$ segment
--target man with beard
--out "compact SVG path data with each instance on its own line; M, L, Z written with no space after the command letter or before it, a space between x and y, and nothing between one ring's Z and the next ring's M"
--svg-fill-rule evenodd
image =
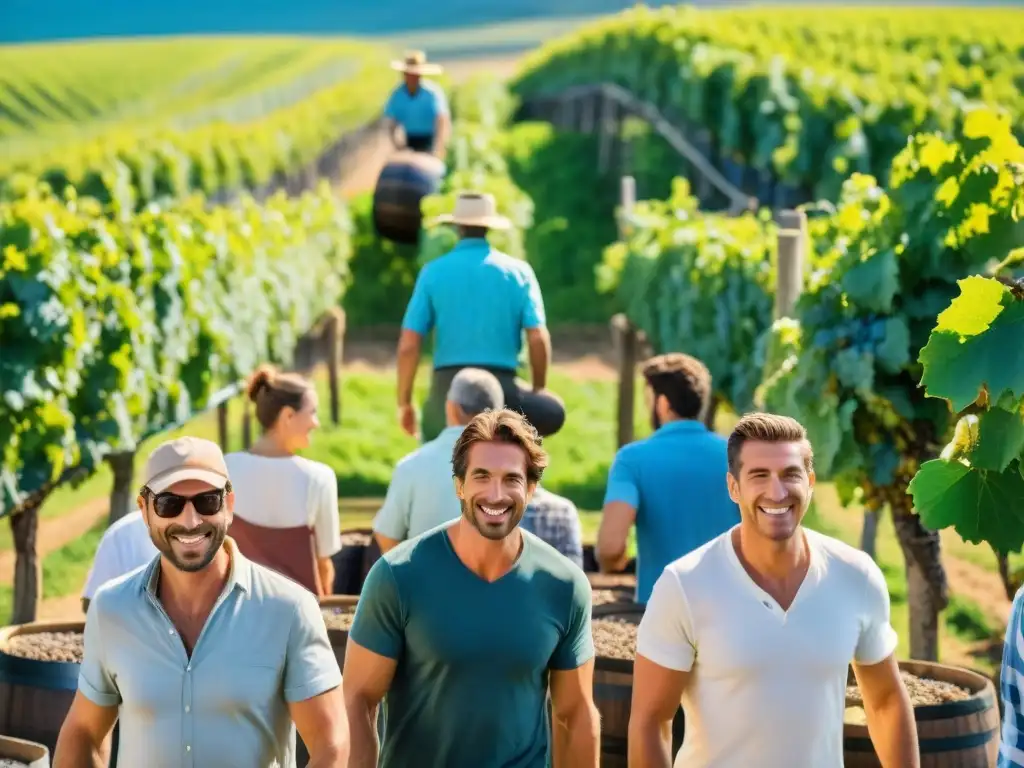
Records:
M54 755L54 768L103 767L101 746L116 720L120 719L118 765L154 768L217 766L221 768L295 768L295 727L310 754L309 768L344 768L348 758L348 731L340 687L341 676L315 596L296 583L243 557L226 533L232 519L234 499L222 451L210 441L186 437L164 443L151 454L138 504L159 554L147 565L107 583L96 592L87 618L78 691L60 732Z
M591 633L591 589L582 570L518 524L548 461L535 429L518 413L505 409L478 414L465 428L453 448L452 469L462 517L395 547L373 565L363 587L346 648L344 688L352 741L350 768L401 768L424 765L452 768L547 768L597 768L599 756L599 718L592 696L594 646ZM378 703L385 699L384 743L379 747L375 727ZM546 696L551 693L550 745Z
M711 376L704 363L680 352L653 357L644 363L645 399L651 414L652 435L620 448L610 469L595 554L603 571L621 572L627 564L627 542L630 528L636 525L637 553L637 576L636 603L646 603L656 580L667 564L706 543L739 522L739 508L729 496L723 477L727 470L726 439L710 430L704 424L711 397Z
M755 412L741 418L728 441L728 489L741 510L742 522L704 546L670 564L657 581L638 630L628 742L630 765L667 768L672 764L666 730L682 700L686 721L685 740L675 759L676 768L842 768L845 695L851 661L861 692L872 742L883 768L917 768L920 764L914 715L895 657L897 636L890 624L889 594L882 572L868 555L840 541L801 527L815 484L812 451L803 427L791 418Z

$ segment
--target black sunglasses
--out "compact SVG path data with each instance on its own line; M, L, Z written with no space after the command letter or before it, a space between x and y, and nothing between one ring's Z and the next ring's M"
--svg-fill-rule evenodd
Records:
M220 512L223 508L226 495L226 490L218 490L205 492L191 496L183 496L167 492L153 495L153 505L156 515L161 518L174 518L181 514L187 503L191 501L198 514L202 516L211 516Z

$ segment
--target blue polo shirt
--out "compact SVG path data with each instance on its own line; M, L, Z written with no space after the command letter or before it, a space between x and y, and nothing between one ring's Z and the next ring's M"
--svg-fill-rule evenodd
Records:
M484 238L463 239L451 252L427 263L419 273L402 322L402 327L425 336L435 329L434 368L472 365L516 369L522 345L522 331L545 325L545 312L540 288L533 269L528 263L495 250Z
M636 602L646 603L657 579L668 564L708 542L740 522L739 508L729 497L727 486L727 440L696 421L680 420L665 424L647 438L625 445L618 451L610 471L604 503L623 502L636 509L637 561L637 579Z
M435 123L438 115L449 115L449 106L443 90L435 83L422 79L415 94L410 93L405 83L399 84L391 94L385 106L384 115L397 121L404 129L407 135L418 136L432 136L435 132Z

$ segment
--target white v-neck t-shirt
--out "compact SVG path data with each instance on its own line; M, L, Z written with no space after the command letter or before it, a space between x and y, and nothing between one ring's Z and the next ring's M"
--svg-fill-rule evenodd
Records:
M668 565L656 583L638 631L637 653L664 667L693 673L682 699L685 716L685 740L675 759L674 768L843 768L842 734L849 663L876 664L894 652L898 639L890 623L890 599L882 572L867 554L833 538L803 528L810 551L809 570L789 610L784 612L771 596L755 584L741 564L731 540L731 530Z

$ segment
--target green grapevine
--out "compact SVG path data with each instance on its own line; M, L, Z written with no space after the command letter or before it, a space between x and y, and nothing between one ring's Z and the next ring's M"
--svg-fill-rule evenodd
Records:
M891 9L819 9L809 16L805 8L709 11L688 7L636 8L590 24L577 32L554 40L527 57L513 89L522 99L586 83L615 82L656 107L689 134L701 129L711 134L718 156L773 175L814 198L836 199L843 181L853 172L870 173L885 183L890 162L914 133L938 131L954 136L972 107L981 102L1010 114L1018 137L1024 136L1024 101L1018 88L1024 65L1016 52L1024 40L1024 13L1018 10L934 10L924 20L919 13Z
M106 451L133 448L141 436L201 409L213 391L248 374L260 361L289 361L298 337L325 311L339 303L346 287L351 228L348 210L324 187L294 200L278 194L261 205L247 197L230 207L211 208L201 196L192 196L165 207L151 205L138 214L108 217L93 198L60 199L42 187L0 206L0 390L0 512L16 505L75 465L91 469Z
M345 134L376 117L394 83L393 73L382 63L379 49L368 45L353 62L350 76L295 102L252 120L237 122L218 120L187 129L177 128L171 120L125 124L79 142L63 144L26 157L13 157L0 166L0 199L13 199L33 188L38 180L46 181L59 195L67 188L125 210L137 210L152 201L199 191L209 195L246 189L254 191L308 168Z
M636 207L631 235L623 242L609 246L598 272L599 290L615 292L632 322L645 332L657 352L682 351L701 359L711 371L715 394L739 413L749 407L761 373L751 362L757 340L771 324L775 278L776 229L771 220L749 213L737 218L700 214L686 180L676 179L672 198L665 202L641 202Z
M909 488L920 515L932 529L952 527L968 542L986 542L1003 555L1024 547L1024 517L1021 512L1021 501L1024 497L1024 344L1024 279L1000 281L989 277L973 276L960 281L960 293L941 314L919 358L923 368L922 382L928 395L948 401L953 411L960 414L952 439L938 457L921 465Z

